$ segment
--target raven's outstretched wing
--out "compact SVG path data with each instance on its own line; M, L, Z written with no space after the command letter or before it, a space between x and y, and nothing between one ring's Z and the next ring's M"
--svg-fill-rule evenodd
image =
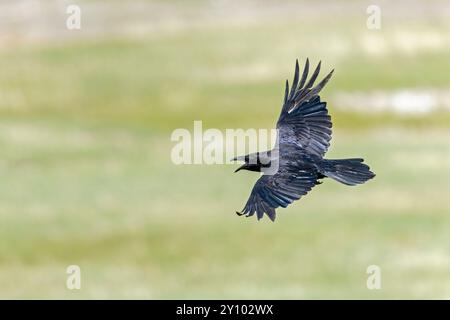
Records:
M277 173L273 175L264 175L259 178L255 184L244 208L241 213L237 212L240 215L252 216L256 213L258 220L266 213L273 222L276 215L275 209L279 207L286 207L294 201L299 199L313 188L318 183L319 176L318 172L306 167L302 168L296 165L286 164L280 167Z
M321 81L314 87L313 86L316 79L319 74L321 63L319 63L308 82L307 81L309 69L309 61L307 58L301 79L299 79L299 65L297 60L293 83L290 92L287 79L283 107L277 125L279 132L279 141L280 145L284 143L293 143L301 147L310 153L321 157L325 154L330 144L332 123L326 107L326 102L321 102L318 94L332 76L333 70Z

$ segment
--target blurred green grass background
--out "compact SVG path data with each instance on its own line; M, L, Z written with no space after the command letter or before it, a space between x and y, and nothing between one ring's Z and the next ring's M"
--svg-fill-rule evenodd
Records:
M228 2L142 2L154 10L150 14L161 18L153 30L137 36L114 34L84 38L90 24L78 31L64 31L61 36L0 46L0 298L450 298L450 114L443 110L422 115L400 115L391 113L357 113L333 106L333 95L340 92L449 87L449 22L434 12L421 11L421 4L414 2L406 15L401 9L404 7L381 2L383 16L382 30L367 30L365 8L371 3L346 1L342 8L321 1L319 4L288 2L293 7L268 2L258 5L248 0L241 7L253 14L236 21L230 15L215 23L209 20L210 6L215 12L227 12ZM232 174L234 166L176 166L170 161L170 134L175 128L191 128L194 120L202 120L204 128L273 128L281 103L284 79L291 79L295 59L323 60L323 70L336 69L333 79L322 93L323 100L328 100L335 127L329 158L363 156L377 174L376 179L354 189L329 181L315 188L309 195L285 210L278 210L277 221L238 218L233 212L242 209L257 175L252 173ZM443 42L431 47L398 48L393 33L437 34ZM83 289L71 291L66 286L66 267L72 263L81 266ZM382 270L382 290L368 290L366 268L377 264ZM373 53L365 44L374 34L384 40L391 49ZM180 28L164 23L166 9L184 22ZM80 2L86 21L96 21L90 13L89 1ZM94 1L120 13L120 4ZM100 27L107 29L115 21L99 20ZM78 32L77 38L64 39L65 33ZM119 22L126 23L133 17L119 16ZM266 3L274 14L263 15Z

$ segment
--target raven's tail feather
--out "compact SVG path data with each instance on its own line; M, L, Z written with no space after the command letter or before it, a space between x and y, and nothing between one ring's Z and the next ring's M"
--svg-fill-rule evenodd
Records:
M350 159L329 160L325 159L322 164L321 173L324 175L344 184L353 186L354 185L361 184L375 177L375 173L371 172L369 166L363 163L363 159L359 158L354 158Z

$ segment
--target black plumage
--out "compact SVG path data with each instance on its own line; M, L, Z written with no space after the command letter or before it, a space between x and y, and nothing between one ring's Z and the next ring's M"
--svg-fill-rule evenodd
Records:
M275 208L286 207L306 194L316 185L321 183L321 179L328 177L347 185L354 185L361 184L375 176L368 166L359 158L332 160L323 158L330 144L332 129L331 117L328 113L326 102L321 101L318 94L332 76L333 70L314 87L314 83L320 72L321 62L317 66L308 81L309 65L309 60L307 59L300 79L298 59L296 63L295 72L292 86L290 90L287 79L283 104L277 124L278 133L276 145L272 150L265 152L260 152L238 157L233 160L246 162L235 171L246 170L262 172L262 176L258 179L242 212L237 212L238 215L252 216L256 213L257 218L261 219L265 213L273 222L276 216Z

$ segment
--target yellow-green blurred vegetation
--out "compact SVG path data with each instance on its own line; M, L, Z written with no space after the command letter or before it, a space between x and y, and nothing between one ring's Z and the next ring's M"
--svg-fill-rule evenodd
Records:
M33 20L7 19L0 37L0 298L263 298L267 299L338 298L450 298L450 112L442 108L423 114L349 111L334 98L338 93L427 89L450 90L450 5L444 1L381 1L382 30L366 29L368 1L313 2L216 1L142 1L131 6L117 1L78 1L82 11L82 30L65 30L65 2L37 1L28 16L42 22L37 12L54 12L54 26L34 30ZM233 174L234 165L174 165L170 160L170 133L176 128L192 128L194 120L202 120L204 128L273 128L280 110L285 78L292 78L295 59L302 61L308 56L313 64L322 59L322 74L333 68L336 72L322 94L333 116L334 132L329 158L362 156L378 176L363 186L351 188L328 180L287 209L279 210L276 222L238 217L233 212L242 208L258 175L248 172ZM81 266L83 289L71 291L66 288L66 266L74 264ZM382 268L382 290L366 289L366 267L375 264ZM14 1L1 5L14 15Z

